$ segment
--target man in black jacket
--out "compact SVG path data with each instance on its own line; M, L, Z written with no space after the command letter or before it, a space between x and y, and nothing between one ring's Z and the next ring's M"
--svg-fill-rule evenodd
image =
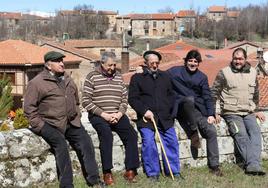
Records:
M158 153L155 140L154 141L155 131L151 120L155 120L171 167L171 169L174 175L180 177L179 145L175 130L173 126L174 124L174 120L171 115L174 100L171 82L169 76L164 72L159 70L158 67L162 56L156 51L146 51L143 56L144 57L146 66L143 67L143 73L136 73L131 79L129 87L129 103L137 113L138 120L137 121L137 126L142 138L142 158L144 170L148 177L153 180L158 180L160 169ZM169 173L166 161L164 161L164 170L167 175L169 175ZM144 117L148 121L144 122Z

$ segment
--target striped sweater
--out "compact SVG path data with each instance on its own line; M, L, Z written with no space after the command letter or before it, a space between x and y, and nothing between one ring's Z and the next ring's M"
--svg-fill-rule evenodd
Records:
M89 73L86 78L84 85L82 99L82 106L90 113L95 114L100 116L102 112L111 113L117 113L119 110L123 114L127 111L127 90L125 85L120 74L116 73L112 79L106 77L108 76L103 75L99 69L97 69L94 71Z

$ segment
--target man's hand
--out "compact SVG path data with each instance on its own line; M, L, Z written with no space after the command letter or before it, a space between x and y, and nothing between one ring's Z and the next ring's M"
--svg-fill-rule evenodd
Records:
M144 115L145 118L152 121L154 120L154 114L151 112L153 111L147 110L145 114Z
M265 117L264 113L260 112L256 112L255 114L256 118L258 118L262 124L264 122L266 118Z
M120 120L123 115L122 112L116 112L118 113L114 113L112 114L113 118L110 123L113 124L117 124L119 120Z
M111 123L109 122L114 121L114 119L113 114L105 113L107 112L102 112L100 116L108 122Z
M214 116L210 116L207 118L207 122L210 124L214 124L215 123L215 119Z
M216 114L216 116L215 123L218 124L221 122L221 116L218 114Z

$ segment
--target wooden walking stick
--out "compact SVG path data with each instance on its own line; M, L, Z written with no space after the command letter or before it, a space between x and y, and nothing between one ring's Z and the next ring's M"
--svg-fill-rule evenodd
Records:
M156 134L159 139L160 145L166 161L168 166L169 171L172 178L172 180L174 180L174 176L170 166L170 164L165 151L164 146L161 139L156 123L154 119L151 120L154 126ZM146 122L148 121L143 117L143 121Z

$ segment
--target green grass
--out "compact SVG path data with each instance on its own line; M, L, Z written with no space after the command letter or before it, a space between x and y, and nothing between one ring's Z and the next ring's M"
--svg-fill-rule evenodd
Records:
M176 187L191 188L254 188L252 187L260 188L268 188L268 180L267 176L262 177L256 176L251 176L245 175L241 169L237 165L233 164L222 164L221 168L222 168L225 177L217 177L209 173L208 167L194 168L182 168L182 175L186 180L178 180L172 181L171 178L160 176L160 182L156 183L150 182L143 173L139 173L138 178L138 183L133 184L129 184L124 180L122 176L122 172L114 173L116 184L112 188L123 188L128 187L132 188L136 187L143 188L171 188ZM84 177L75 177L74 182L75 188L85 188L87 187L83 178ZM43 186L49 188L54 188L58 187L58 182L53 184ZM264 164L264 169L268 169L268 161L264 161L263 166Z

